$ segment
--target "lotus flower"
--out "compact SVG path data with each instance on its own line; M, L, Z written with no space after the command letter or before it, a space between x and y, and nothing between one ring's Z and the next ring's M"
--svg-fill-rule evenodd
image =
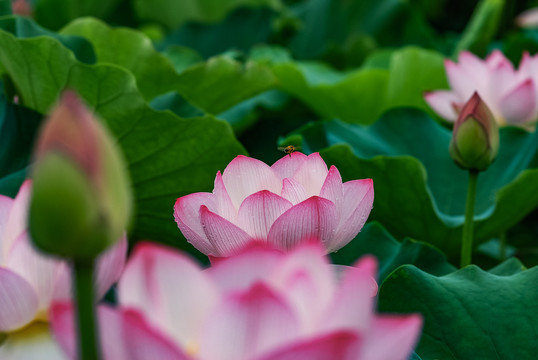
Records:
M284 252L258 244L249 246L232 257L218 259L210 269L204 271L188 257L159 245L146 243L136 247L119 282L118 289L120 307L116 310L106 307L100 308L101 340L105 360L172 359L222 360L349 359L406 360L419 336L422 321L419 315L392 316L373 313L376 286L372 287L372 277L376 275L376 261L371 257L362 258L354 267L347 267L338 281L319 243L302 244L289 252ZM52 308L52 325L55 336L71 359L75 359L76 353L72 308L69 304L61 303Z
M538 113L538 91L537 87L538 77L538 57L532 57L525 53L517 70L513 66L509 60L499 51L495 50L484 61L469 52L460 52L458 64L449 60L445 60L445 67L448 80L452 90L441 90L427 93L424 98L432 108L442 117L449 121L456 121L460 111L465 104L476 91L492 112L497 123L502 126L508 124L523 125L536 120Z
M371 210L374 196L373 183L371 179L349 181L344 184L337 168L333 166L329 169L318 153L307 156L299 152L294 152L283 157L270 167L261 161L241 155L230 162L222 174L217 172L212 193L194 193L177 199L174 208L174 216L179 228L188 241L204 254L216 256L230 256L249 243L254 242L268 243L279 249L288 250L301 243L314 238L319 240L329 252L340 249L355 237L363 226Z
M34 352L39 352L39 359L53 358L59 360L60 353L50 338L47 325L49 308L53 301L70 298L71 279L69 270L66 262L43 255L35 250L28 237L26 222L31 182L27 180L21 187L15 199L0 195L0 333L7 333L7 338L0 346L0 359L16 359L37 358ZM125 264L127 245L126 237L122 237L120 241L99 258L96 284L98 293L101 298L112 284L117 281Z

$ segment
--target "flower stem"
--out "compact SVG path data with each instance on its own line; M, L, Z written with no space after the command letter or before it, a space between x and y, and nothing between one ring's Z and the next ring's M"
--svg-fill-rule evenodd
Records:
M95 306L96 308L94 289L93 275L94 271L94 260L86 261L74 260L74 284L76 299L78 335L78 360L100 360L99 352L96 325Z
M474 170L469 170L469 178L467 194L465 216L465 221L463 229L462 243L461 254L461 266L462 268L470 264L471 262L472 247L474 230L474 212L476 193L476 188L478 176L478 171Z

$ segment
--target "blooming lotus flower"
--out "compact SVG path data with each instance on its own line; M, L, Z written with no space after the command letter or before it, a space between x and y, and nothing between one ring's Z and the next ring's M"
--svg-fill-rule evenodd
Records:
M329 252L340 249L355 237L363 226L371 210L374 198L373 183L371 179L355 180L343 183L337 168L333 166L329 169L318 153L307 156L299 152L294 152L283 157L271 166L252 158L240 155L230 162L222 174L217 172L212 193L199 192L178 198L174 207L174 216L180 230L190 243L203 253L215 256L228 256L234 254L247 244L253 242L268 243L279 249L288 250L301 243L314 238L319 240Z
M338 281L319 243L302 244L289 252L284 252L261 245L251 245L232 257L218 259L210 269L204 271L188 257L159 245L147 243L136 247L118 284L119 310L103 307L99 311L104 360L172 359L207 360L274 360L295 359L406 360L419 336L422 321L419 315L392 316L374 314L375 289L372 285L372 278L376 273L376 261L371 257L362 258L354 267L347 267ZM75 359L76 351L71 305L57 304L52 310L52 325L55 336L71 359Z
M459 113L465 103L470 99L474 92L477 92L492 112L498 125L523 125L536 120L538 113L538 91L537 87L538 77L538 57L532 57L525 53L522 59L518 70L515 69L510 61L499 51L495 50L483 61L471 53L464 51L459 54L459 60L457 64L449 60L445 60L445 67L448 80L452 90L441 90L427 93L424 98L432 108L442 117L449 121L456 121Z
M48 334L48 313L52 302L70 298L71 279L67 263L41 254L35 250L29 238L26 223L31 182L26 180L21 187L15 199L0 195L0 333L7 333L7 339L0 344L0 359L45 359L49 356L54 359L61 359L59 351ZM112 284L117 281L125 263L127 243L124 235L118 243L99 258L96 285L98 294L101 298ZM35 358L37 351L41 355Z

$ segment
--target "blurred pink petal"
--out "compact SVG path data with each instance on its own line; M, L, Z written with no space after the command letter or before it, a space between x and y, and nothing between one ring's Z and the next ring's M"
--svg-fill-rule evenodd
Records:
M0 332L6 332L18 329L30 323L34 318L38 310L39 302L37 295L32 287L23 277L8 269L0 267Z
M245 230L252 238L263 241L266 239L272 225L279 216L292 207L292 203L285 199L267 190L262 190L251 195L246 198L241 205L238 212L238 218L237 222L239 227Z
M111 286L117 282L123 271L126 262L128 242L125 233L120 240L110 247L98 257L96 265L96 280L95 278L97 293L97 298L100 299L104 296Z
M15 198L11 209L1 238L2 252L3 254L7 254L15 241L20 235L26 231L26 219L28 211L28 205L31 189L31 180L26 180L21 186L18 193Z
M149 359L170 360L190 360L191 358L184 353L171 341L148 324L138 312L131 310L116 310L103 305L98 308L98 315L100 326L100 338L103 360L145 360ZM77 360L74 320L74 313L72 305L68 303L56 303L51 310L52 329L55 337L69 359Z
M211 316L212 321L208 323L200 343L200 354L203 359L235 360L240 359L248 359L262 354L270 349L293 341L297 335L299 326L298 322L288 305L275 293L265 285L258 283L244 293L231 294L215 311Z
M448 121L455 121L462 107L471 97L474 92L478 93L495 117L497 124L502 125L512 124L524 126L528 123L536 121L538 116L538 92L536 88L538 79L538 56L531 57L528 53L524 53L517 71L511 63L500 50L493 50L484 61L465 51L459 54L459 63L455 63L450 60L445 60L445 69L451 90L440 90L429 92L424 95L426 101L435 112Z
M314 196L289 209L274 222L269 232L267 242L282 250L288 250L304 242L314 239L318 239L324 244L329 241L337 225L336 208L332 202L318 196Z
M270 167L261 161L245 156L239 155L227 165L222 176L224 184L232 202L237 210L245 198L251 194L263 190L268 190L279 195L282 187L281 181Z
M461 101L458 96L454 93L450 91L442 90L431 92L425 94L425 99L429 106L437 113L446 120L454 122L457 120L458 114L456 110L456 103L459 107Z
M271 354L255 360L330 360L334 359L343 360L350 360L357 359L356 353L360 343L360 340L356 333L341 331L300 342L294 343L291 345L278 350Z
M401 315L397 317L386 315L380 315L373 319L372 326L368 334L368 338L365 340L361 349L361 359L376 360L406 360L416 344L419 338L422 326L422 318L418 315L414 314L412 315Z
M203 321L218 299L217 287L201 271L201 269L185 256L165 247L151 243L142 243L136 247L118 285L118 296L121 303L129 307L135 308L144 313L147 319L160 328L164 330L179 343L186 346L199 337Z
M25 279L33 288L38 300L38 310L43 320L46 320L48 309L53 298L58 275L62 269L62 261L40 254L33 246L28 238L27 231L19 236L13 245L7 259L7 267Z
M515 124L527 122L536 118L537 114L537 90L533 81L529 78L507 93L500 99L499 106L506 122Z

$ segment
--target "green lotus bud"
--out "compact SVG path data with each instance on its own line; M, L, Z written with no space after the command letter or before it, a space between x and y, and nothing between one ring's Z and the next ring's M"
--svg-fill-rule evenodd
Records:
M130 187L124 163L111 135L88 110L74 92L66 91L43 126L36 146L35 157L36 161L32 172L33 184L29 212L29 228L31 236L36 246L46 252L74 259L92 259L119 239L127 227L131 211L131 198Z
M497 125L493 115L487 106L482 100L476 91L465 105L464 105L454 126L452 139L449 148L450 155L457 165L464 169L479 171L485 171L495 159L498 153L499 145L499 133Z

